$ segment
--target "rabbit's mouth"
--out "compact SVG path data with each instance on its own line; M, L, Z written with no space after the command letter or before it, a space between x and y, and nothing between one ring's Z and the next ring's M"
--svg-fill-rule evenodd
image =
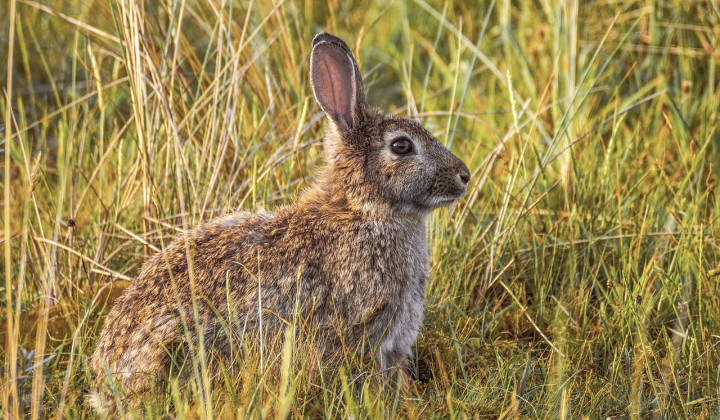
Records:
M460 194L455 197L449 197L445 196L437 197L431 197L428 201L429 207L436 208L448 206L452 204L458 200L462 194Z
M465 194L468 188L468 183L470 176L469 172L463 163L459 159L455 158L461 167L454 171L447 170L435 179L432 186L427 193L425 201L428 207L432 209L447 206L452 204Z
M425 200L429 208L437 208L450 205L457 201L460 197L464 195L467 190L467 184L453 183L455 184L447 185L450 184L446 182L444 183L436 183L433 187Z

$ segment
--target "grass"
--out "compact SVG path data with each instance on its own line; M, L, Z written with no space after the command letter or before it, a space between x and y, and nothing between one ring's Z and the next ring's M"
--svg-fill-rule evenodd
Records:
M0 73L7 86L2 95L3 204L2 335L2 417L93 417L83 398L92 381L87 362L108 306L139 269L144 257L164 247L175 232L234 209L277 206L291 201L310 181L320 162L323 119L308 84L308 57L313 34L327 30L345 38L360 60L370 101L396 114L415 116L466 162L473 175L468 194L454 207L435 213L430 224L431 277L422 332L416 346L418 379L402 389L386 390L355 364L314 377L288 345L265 363L251 348L239 375L212 386L198 374L184 387L175 383L145 407L150 417L162 417L172 408L177 418L252 416L540 418L720 417L720 275L720 183L720 3L713 1L490 1L471 5L464 2L417 0L368 5L364 2L234 1L133 3L126 0L85 2L13 0L0 4L0 56L9 58Z

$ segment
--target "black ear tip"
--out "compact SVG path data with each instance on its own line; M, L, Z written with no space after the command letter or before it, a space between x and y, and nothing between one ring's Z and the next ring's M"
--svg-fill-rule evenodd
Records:
M323 33L319 33L316 35L315 36L312 41L312 47L314 47L318 44L326 40L324 39L332 35L329 34L324 32Z
M316 35L312 42L312 47L314 48L321 43L326 42L337 45L348 51L350 51L346 43L341 39L329 33L324 32Z

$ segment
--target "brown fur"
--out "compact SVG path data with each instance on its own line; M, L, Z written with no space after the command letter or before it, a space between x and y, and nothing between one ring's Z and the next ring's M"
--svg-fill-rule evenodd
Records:
M354 56L342 41L328 34L319 34L312 43L311 76L316 97L330 119L325 146L327 163L316 183L292 205L271 212L239 212L210 221L175 239L164 251L148 259L136 279L115 304L107 316L91 360L97 388L90 401L100 413L111 414L116 408L109 385L116 381L129 396L142 394L167 377L171 364L167 349L177 345L198 343L198 333L208 350L231 364L234 356L231 341L258 337L261 322L264 340L276 339L280 330L300 316L312 323L327 358L343 349L374 355L383 371L401 363L410 354L420 328L428 269L425 216L433 209L450 203L464 193L470 176L466 166L417 123L407 119L386 116L367 105ZM390 151L392 143L402 136L412 140L415 154L399 156ZM202 326L195 328L195 312Z

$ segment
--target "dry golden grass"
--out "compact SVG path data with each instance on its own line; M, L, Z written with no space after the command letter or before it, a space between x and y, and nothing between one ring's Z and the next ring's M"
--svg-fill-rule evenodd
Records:
M431 275L425 322L417 347L418 380L401 389L387 390L353 361L337 372L307 369L302 353L280 348L270 364L251 351L238 376L211 383L198 372L185 387L175 383L144 407L146 416L179 418L253 416L546 418L663 417L717 417L719 412L720 276L710 270L719 265L720 163L720 7L717 1L494 1L474 3L418 0L380 4L360 2L93 1L87 2L12 0L0 5L0 56L9 58L0 75L7 82L2 97L3 202L2 363L2 409L5 417L93 417L83 398L91 382L87 360L108 307L147 256L164 247L175 233L233 209L286 204L309 182L320 161L323 118L308 85L308 57L313 34L328 30L346 39L362 64L370 101L398 114L416 116L468 164L473 174L470 190L457 206L436 213L430 225Z

